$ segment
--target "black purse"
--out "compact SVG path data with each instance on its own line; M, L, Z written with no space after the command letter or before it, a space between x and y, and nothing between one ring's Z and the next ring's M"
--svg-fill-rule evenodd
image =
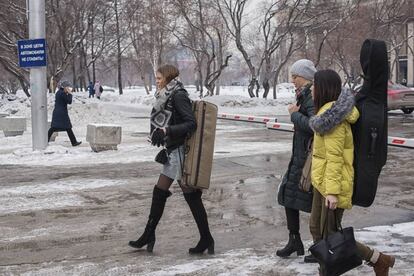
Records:
M164 165L168 162L168 154L167 149L163 148L165 149L163 149L156 155L155 160L157 162Z
M334 276L341 275L350 270L354 269L362 264L362 259L357 250L356 242L354 236L354 231L352 227L343 228L338 221L335 211L334 212L336 226L339 231L334 233L312 245L309 250L318 261L322 269L322 275L329 276ZM329 210L325 220L322 236L327 224L327 217L329 214Z

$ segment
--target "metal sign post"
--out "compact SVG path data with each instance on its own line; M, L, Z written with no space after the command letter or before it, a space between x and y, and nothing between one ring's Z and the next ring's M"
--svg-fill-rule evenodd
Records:
M48 143L47 138L47 91L46 60L46 47L45 42L42 46L42 42L45 38L45 0L31 0L27 2L27 8L29 15L29 38L33 40L41 39L39 41L31 44L32 48L33 49L27 48L28 54L25 61L40 62L40 64L34 65L39 67L31 67L30 72L31 107L32 139L33 150L44 150L47 146ZM44 60L42 60L42 49L44 52Z

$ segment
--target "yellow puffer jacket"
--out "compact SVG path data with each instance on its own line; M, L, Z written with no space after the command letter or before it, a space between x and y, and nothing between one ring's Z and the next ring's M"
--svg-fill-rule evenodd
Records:
M328 195L336 195L338 198L338 208L347 209L352 208L352 199L354 176L353 162L354 156L354 148L353 137L351 129L351 124L355 123L359 117L359 111L353 106L352 111L347 114L344 120L340 122L327 132L323 134L317 133L315 129L313 148L312 169L312 185L325 197ZM334 102L331 102L324 105L318 112L318 117L331 108Z

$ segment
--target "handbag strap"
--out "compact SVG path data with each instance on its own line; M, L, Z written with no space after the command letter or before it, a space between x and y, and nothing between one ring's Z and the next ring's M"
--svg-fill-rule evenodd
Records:
M338 217L336 213L337 213L336 210L332 210L332 212L334 216L336 229L340 231L341 232L343 232L343 229ZM328 217L331 210L328 208L326 208L326 213L325 220L323 226L324 224L322 231L322 239L323 237L326 241L327 236L326 239L324 236L325 230L327 227Z

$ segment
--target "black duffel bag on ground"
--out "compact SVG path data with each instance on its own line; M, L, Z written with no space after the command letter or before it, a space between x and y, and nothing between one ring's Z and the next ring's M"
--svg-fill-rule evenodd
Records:
M337 219L336 213L334 210L333 213L338 231L317 242L313 245L309 249L312 254L318 261L321 267L322 275L329 276L334 276L341 275L348 271L362 265L362 259L357 250L356 242L354 236L354 232L352 227L348 227L343 229ZM322 234L322 237L326 228L327 221L327 217L329 214L329 210L324 223Z

